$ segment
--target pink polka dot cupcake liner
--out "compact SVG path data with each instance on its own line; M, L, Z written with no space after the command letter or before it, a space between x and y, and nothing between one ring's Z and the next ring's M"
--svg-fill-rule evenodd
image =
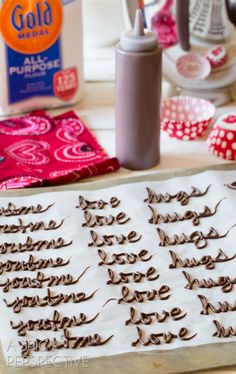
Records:
M211 65L207 57L202 55L201 54L189 52L178 58L176 64L177 71L178 71L180 75L189 80L204 80L210 75L211 71Z
M172 97L167 99L162 102L161 115L161 126L162 130L167 132L170 137L176 138L180 140L190 141L202 137L204 133L207 129L214 116L215 112L215 106L210 102L204 99L196 97L180 96Z
M223 115L218 119L213 128L207 140L208 150L214 155L221 158L228 160L236 160L236 112L232 112Z

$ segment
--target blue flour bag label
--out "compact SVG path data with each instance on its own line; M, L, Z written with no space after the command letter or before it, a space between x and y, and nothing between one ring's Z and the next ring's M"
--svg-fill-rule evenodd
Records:
M50 106L57 106L62 105L62 101L69 104L76 97L78 97L79 85L83 80L82 73L82 41L77 47L81 49L77 54L74 49L76 48L68 39L78 41L77 36L82 40L81 27L80 22L76 35L68 32L69 15L73 23L72 30L81 18L81 1L75 0L71 1L59 0L3 0L0 12L0 28L5 47L6 71L7 97L7 103L13 107L13 104L20 103L20 105L28 100L39 97L45 97L45 102L39 107ZM65 57L66 63L64 63L63 46L62 38L64 42L64 49L70 47L69 57L71 53L71 62ZM67 7L67 21L64 16L64 11ZM75 16L79 10L79 20L76 21ZM69 43L65 43L67 37ZM54 100L50 103L50 97ZM34 102L34 107L38 105Z
M62 5L60 0L39 0L33 1L17 0L5 0L1 11L5 27L1 30L6 42L9 92L9 103L17 102L36 95L53 95L53 75L62 69L60 45L60 34L62 23Z

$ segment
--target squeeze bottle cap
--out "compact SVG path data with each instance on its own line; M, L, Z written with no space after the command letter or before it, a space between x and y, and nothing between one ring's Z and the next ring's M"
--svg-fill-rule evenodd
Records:
M120 40L120 44L122 49L126 51L133 52L142 52L155 50L158 44L156 34L150 31L144 29L143 18L142 13L140 9L137 9L136 14L135 20L134 29L127 31L122 32Z

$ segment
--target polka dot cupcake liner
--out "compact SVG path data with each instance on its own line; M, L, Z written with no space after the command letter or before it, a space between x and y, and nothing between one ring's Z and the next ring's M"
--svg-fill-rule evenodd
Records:
M178 139L187 141L196 139L201 137L207 129L209 124L213 118L215 113L215 108L213 104L206 100L197 97L177 96L166 99L162 102L161 117L161 126L162 130L167 132L170 136Z
M207 142L208 148L211 153L216 156L228 160L236 160L236 112L230 112L232 113L225 114L218 119L211 132L208 137Z

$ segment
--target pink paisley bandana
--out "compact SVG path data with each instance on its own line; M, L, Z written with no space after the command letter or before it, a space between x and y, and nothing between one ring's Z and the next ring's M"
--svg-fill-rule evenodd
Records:
M43 111L36 111L26 116L0 121L0 188L2 190L35 186L54 185L78 181L79 179L115 171L120 167L117 158L109 158L88 129L77 115L73 112L68 112L57 117L51 118Z

